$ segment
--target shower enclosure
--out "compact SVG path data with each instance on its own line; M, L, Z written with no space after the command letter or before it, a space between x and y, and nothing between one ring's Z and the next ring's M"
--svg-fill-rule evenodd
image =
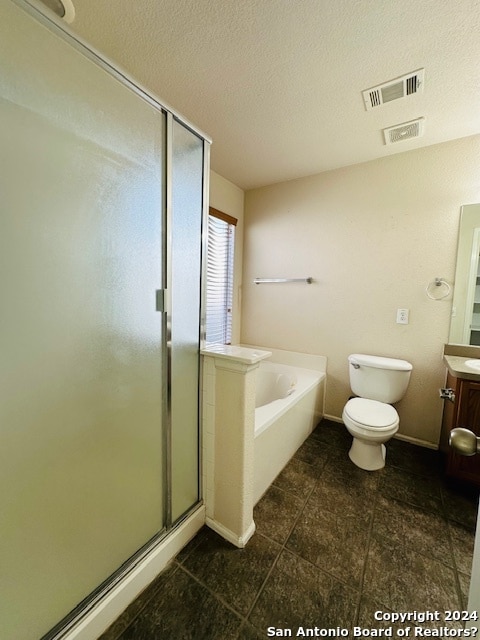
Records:
M1 327L0 516L0 623L2 640L34 640L55 635L74 610L78 612L149 544L167 534L199 503L199 364L202 222L205 217L209 142L205 136L180 119L60 27L60 23L23 0L0 0L0 252Z

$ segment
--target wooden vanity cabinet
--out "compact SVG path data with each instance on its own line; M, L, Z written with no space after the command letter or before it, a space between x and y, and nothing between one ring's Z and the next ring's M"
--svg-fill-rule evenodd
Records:
M480 486L480 454L472 456L462 456L455 452L448 444L449 432L456 427L463 427L472 431L480 437L480 382L456 377L448 373L446 386L454 390L455 397L454 402L445 399L442 426L441 448L446 454L447 461L446 472L448 476Z

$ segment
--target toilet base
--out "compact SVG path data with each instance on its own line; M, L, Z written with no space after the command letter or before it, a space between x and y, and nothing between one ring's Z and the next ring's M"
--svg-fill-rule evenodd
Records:
M363 441L355 437L353 437L352 445L349 451L349 459L358 467L368 471L372 471L381 469L385 466L386 448L384 444Z

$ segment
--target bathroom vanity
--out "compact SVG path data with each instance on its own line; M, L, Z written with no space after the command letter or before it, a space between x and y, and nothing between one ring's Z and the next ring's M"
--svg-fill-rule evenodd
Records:
M440 448L446 455L447 464L446 469L447 475L456 479L480 486L480 455L464 456L457 453L448 445L450 431L456 427L463 427L473 431L475 435L480 436L480 359L473 358L465 352L465 355L447 354L447 348L451 345L446 345L444 359L447 369L446 392L442 395L445 399L443 414Z

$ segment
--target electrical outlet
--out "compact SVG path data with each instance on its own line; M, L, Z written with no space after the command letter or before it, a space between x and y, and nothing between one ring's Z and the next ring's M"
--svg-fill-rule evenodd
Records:
M409 322L409 309L397 309L396 323L401 324L408 324Z

